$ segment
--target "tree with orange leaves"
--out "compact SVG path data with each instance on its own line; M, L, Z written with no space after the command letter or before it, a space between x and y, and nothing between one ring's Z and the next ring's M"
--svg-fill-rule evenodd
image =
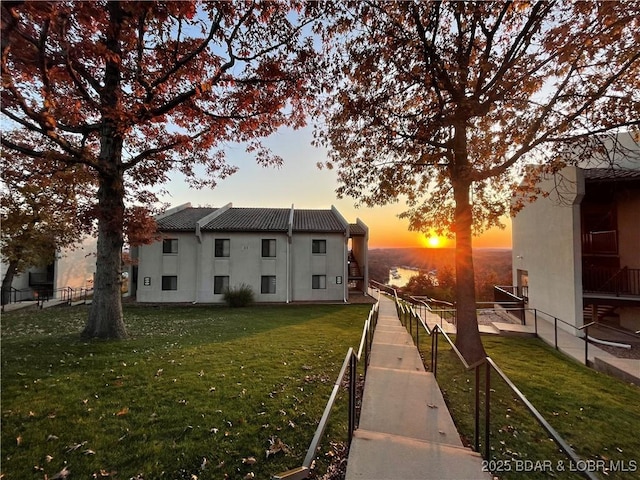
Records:
M318 142L330 149L329 168L336 167L340 184L337 194L350 196L369 206L404 200L409 208L402 216L409 220L411 230L449 232L456 238L456 270L457 346L470 364L483 361L485 354L477 326L472 246L472 234L500 223L500 217L509 213L509 197L514 187L514 174L525 162L546 160L529 174L555 170L563 164L552 157L557 146L622 127L631 129L640 123L640 6L633 2L393 2L365 1L339 7L329 4L326 38L332 39L320 80L324 95L317 112L324 117L317 130Z
M302 2L205 2L201 1L157 2L92 1L82 2L2 2L2 111L4 123L3 148L35 159L88 168L98 186L95 209L98 235L94 298L83 337L121 338L126 336L120 297L121 259L128 210L138 200L138 216L154 197L149 189L165 182L170 171L179 171L195 186L213 186L236 169L225 161L224 147L230 143L244 143L262 165L273 165L282 161L263 147L259 140L283 126L301 127L305 121L304 108L313 52L311 39L305 38L301 29L311 20Z
M87 221L91 212L92 177L84 166L77 165L72 168L59 168L55 164L42 162L35 169L32 159L19 154L10 155L3 151L0 163L2 174L2 195L0 199L0 226L1 234L0 243L3 261L7 265L2 281L2 306L9 302L14 277L32 267L44 267L54 262L56 254L63 248L72 246L91 231L91 222Z

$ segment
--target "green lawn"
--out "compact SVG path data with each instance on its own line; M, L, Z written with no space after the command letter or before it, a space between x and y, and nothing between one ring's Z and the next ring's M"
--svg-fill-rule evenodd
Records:
M87 314L86 307L67 307L41 311L17 312L2 315L2 479L50 478L66 468L71 473L69 478L174 479L242 478L252 473L260 479L301 464L349 345L357 346L370 306L263 306L240 309L217 307L155 307L125 306L125 319L131 339L117 342L83 341L78 338ZM326 434L336 440L346 440L346 401L341 401ZM330 447L325 441L320 459Z
M568 460L496 373L491 374L491 453L490 464L500 470L493 472L502 479L540 478L583 478L571 468L595 470L598 477L618 479L640 478L640 388L586 367L549 347L540 340L483 336L483 342L487 352L550 424L572 447L581 458L591 463L571 466ZM474 372L466 372L441 336L439 343L438 381L460 434L472 441L474 429ZM430 359L431 351L430 337L423 335L420 340L420 349L425 359ZM484 436L484 415L481 413L481 432ZM484 391L484 369L482 369L481 384ZM482 396L480 412L484 412L484 396ZM484 455L484 445L479 448Z

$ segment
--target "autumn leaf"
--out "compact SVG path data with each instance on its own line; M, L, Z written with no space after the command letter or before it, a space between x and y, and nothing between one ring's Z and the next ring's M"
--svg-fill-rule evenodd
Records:
M273 455L277 454L281 452L287 455L290 451L289 447L278 437L269 437L269 447L266 451L266 459Z
M129 408L127 407L123 407L121 410L115 413L115 416L123 416L128 414L129 412Z
M71 473L69 469L65 466L62 470L57 473L52 477L51 476L51 480L65 480L70 474Z

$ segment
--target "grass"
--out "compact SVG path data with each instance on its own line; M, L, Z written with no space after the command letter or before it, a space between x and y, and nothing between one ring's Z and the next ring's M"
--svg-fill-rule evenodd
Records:
M50 478L65 469L71 472L71 478L174 479L245 478L263 478L301 464L349 345L356 346L370 306L259 306L242 309L215 307L155 307L126 305L125 318L131 339L115 342L83 341L78 338L87 314L85 307L69 307L40 311L18 312L2 315L2 479ZM327 437L340 440L346 439L346 402L341 402L329 425Z
M493 473L501 479L543 479L551 477L565 479L582 478L576 470L585 469L595 471L598 476L616 479L638 478L640 472L640 388L604 374L594 371L556 351L540 340L484 336L483 341L487 353L498 365L549 423L586 463L573 466L534 418L494 371L491 377L491 391L490 456L488 466L495 467ZM474 432L475 373L465 371L445 340L440 337L438 359L438 382L460 434L472 443ZM420 339L420 350L424 358L431 359L431 338L423 334ZM481 442L484 437L484 413L481 413ZM481 391L484 391L484 369L481 369ZM481 395L481 412L484 412L484 395ZM480 450L484 455L485 447L481 444Z

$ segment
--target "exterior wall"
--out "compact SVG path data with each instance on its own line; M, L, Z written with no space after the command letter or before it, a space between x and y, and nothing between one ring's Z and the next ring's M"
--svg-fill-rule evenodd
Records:
M137 302L192 302L196 300L195 294L196 288L196 277L194 273L197 269L196 261L197 244L197 237L192 233L173 233L165 235L165 238L178 238L178 254L163 254L163 245L162 241L140 247L138 251L139 264L138 270ZM162 290L162 276L177 276L177 290Z
M223 294L214 294L214 276L229 276L229 287L245 284L252 288L256 302L319 301L344 301L348 287L346 266L347 258L346 240L344 234L294 233L290 246L286 233L210 233L203 233L201 244L194 233L167 233L164 238L178 238L178 254L162 254L162 241L140 247L138 254L139 259L137 293L137 302L190 302L223 303ZM215 257L215 239L230 239L230 257ZM261 293L261 276L276 276L276 293ZM262 239L276 239L276 257L262 257ZM161 290L163 275L177 275L177 291ZM326 254L312 253L312 240L326 240ZM326 288L314 289L312 283L312 275L326 275Z
M250 286L254 293L255 302L287 302L287 235L282 233L217 233L207 233L202 235L202 258L198 263L199 273L198 302L213 303L223 302L223 294L214 294L214 276L229 276L229 288L236 287L242 284ZM230 252L229 257L215 257L215 239L230 239ZM276 292L272 294L261 294L261 276L276 276ZM262 257L262 239L276 239L276 257Z
M292 301L345 301L348 294L348 274L346 270L347 260L347 238L342 234L310 233L293 233L291 247L291 272ZM326 240L326 254L312 254L312 240ZM326 275L326 289L312 289L312 275Z
M57 257L55 268L55 273L54 288L58 289L69 287L76 289L83 288L93 288L93 284L96 267L96 259L97 239L93 237L87 237L75 249L64 249Z
M553 178L547 180L540 186L551 194L525 206L513 220L512 226L513 236L513 265L514 285L519 284L518 271L528 271L528 293L530 306L579 327L583 324L582 311L582 279L580 221L580 202L584 193L584 179L579 170L574 167L567 167L561 173L564 179L558 192L552 188L556 183ZM575 333L574 329L558 324Z

